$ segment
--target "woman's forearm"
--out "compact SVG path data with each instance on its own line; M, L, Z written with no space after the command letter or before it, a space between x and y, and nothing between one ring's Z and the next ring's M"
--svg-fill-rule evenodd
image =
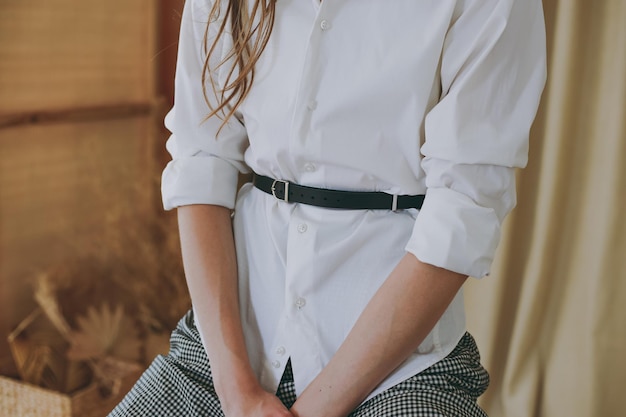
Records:
M409 356L425 338L439 319L462 285L467 277L453 272L420 262L411 254L407 253L374 296L341 346L329 363L298 399L291 410L294 415L300 417L345 417L374 390L377 385Z
M191 205L178 208L178 218L185 273L196 316L196 323L211 362L212 373L216 389L221 398L243 391L248 387L255 388L256 380L252 371L245 345L240 317L237 284L237 271L235 250L230 213L227 208L209 205Z
M213 382L225 416L250 417L293 417L276 396L263 390L251 367L244 339L239 306L236 254L230 214L230 210L220 206L202 205L181 206L178 210L179 226L185 273L193 304L197 325L210 361Z

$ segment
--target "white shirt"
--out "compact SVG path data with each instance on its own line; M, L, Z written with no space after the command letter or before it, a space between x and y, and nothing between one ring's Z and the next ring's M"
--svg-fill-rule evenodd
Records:
M214 118L202 122L208 111L202 95L200 76L204 59L202 41L211 0L187 0L183 16L176 79L175 105L165 121L172 134L166 146L173 158L163 173L163 201L166 209L189 204L214 204L235 208L234 225L238 261L243 325L252 366L266 389L275 391L288 358L292 360L296 390L299 394L330 360L379 286L407 251L424 262L480 278L489 273L504 216L516 205L514 168L526 165L529 128L535 115L546 75L543 14L540 0L323 0L277 0L275 25L268 45L256 66L256 77L248 97L216 139L221 120ZM236 195L237 173L249 171L309 186L343 190L374 190L397 194L427 194L422 210L338 210L281 202L247 184ZM420 347L373 392L372 396L439 361L451 351L466 330L461 292ZM223 37L222 53L230 51L231 39ZM223 83L226 64L217 72L218 83ZM210 25L209 37L214 36L217 25Z

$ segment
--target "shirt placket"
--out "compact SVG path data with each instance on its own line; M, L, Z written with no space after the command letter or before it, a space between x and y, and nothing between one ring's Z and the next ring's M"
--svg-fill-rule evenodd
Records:
M266 369L271 370L272 385L277 385L288 359L291 358L297 393L321 371L322 365L318 341L316 317L314 313L320 306L315 306L315 273L317 229L316 223L307 213L307 209L296 205L289 216L285 270L285 286L284 313L278 322L276 335L273 345L268 353ZM319 85L320 68L324 64L317 59L322 42L322 37L326 35L330 27L325 5L317 0L313 0L316 11L304 61L290 131L290 149L293 154L306 155L310 157L305 160L296 160L295 174L298 181L306 183L306 176L316 173L319 169L315 162L319 157L320 147L310 133L311 118L318 105L316 98Z
M299 182L307 184L306 177L313 176L319 180L323 175L323 166L316 161L323 161L321 153L321 142L313 136L311 128L311 121L315 113L323 103L318 103L318 94L320 83L320 78L324 64L320 52L324 44L324 38L330 35L331 27L331 20L328 16L332 13L330 6L324 2L320 3L319 0L312 0L315 10L315 15L312 25L304 61L302 65L301 75L296 98L289 135L289 142L291 155L306 155L306 159L294 158L295 165L293 172Z

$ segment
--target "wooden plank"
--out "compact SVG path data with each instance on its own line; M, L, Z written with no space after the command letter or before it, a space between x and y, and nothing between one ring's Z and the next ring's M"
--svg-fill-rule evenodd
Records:
M58 0L51 2L44 0L0 1L0 14L2 21L0 28L0 114L4 114L45 109L59 109L99 105L122 102L146 102L154 97L155 16L156 2L152 0L111 0L96 2L84 2L73 0Z
M94 237L106 232L106 216L115 216L121 205L136 207L138 212L148 206L153 206L156 194L152 153L154 132L154 118L149 117L93 122L27 126L0 130L0 237L0 334L5 334L34 307L30 284L39 271L60 260L77 258ZM0 352L7 352L5 339L0 341Z
M151 118L134 119L87 123L27 127L0 131L0 200L0 220L2 224L1 249L5 254L13 251L12 246L40 239L46 235L58 235L70 228L74 231L79 223L88 228L96 227L100 220L103 210L114 205L121 198L127 198L136 182L145 180L150 158L146 137L150 130ZM11 242L8 247L3 244Z
M3 115L0 115L0 129L23 125L78 122L125 118L148 115L158 110L162 107L158 102L153 103L124 103L108 105L88 107L67 109L34 111Z

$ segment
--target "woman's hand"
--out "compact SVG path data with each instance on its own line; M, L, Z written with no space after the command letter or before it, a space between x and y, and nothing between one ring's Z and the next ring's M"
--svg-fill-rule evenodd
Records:
M264 390L257 383L256 387L247 390L243 390L238 386L231 396L225 394L220 399L224 413L226 417L294 417L292 413L284 406L277 396Z
M275 395L267 392L265 392L253 398L248 398L245 402L237 404L232 407L222 407L226 417L293 417L293 416Z

